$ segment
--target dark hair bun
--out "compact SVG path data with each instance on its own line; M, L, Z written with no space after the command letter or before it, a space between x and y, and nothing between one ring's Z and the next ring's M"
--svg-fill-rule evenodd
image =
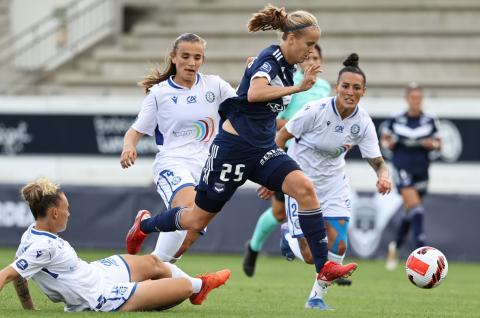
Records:
M357 67L358 69L359 56L355 53L353 53L348 56L348 57L343 63L344 66L347 67L351 66L352 67Z

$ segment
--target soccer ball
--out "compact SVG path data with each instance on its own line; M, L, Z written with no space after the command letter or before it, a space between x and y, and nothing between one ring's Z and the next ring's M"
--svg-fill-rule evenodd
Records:
M442 252L432 247L421 247L413 251L409 256L406 263L406 274L410 281L416 286L420 288L430 289L439 286L445 279L448 272L448 263L446 258Z

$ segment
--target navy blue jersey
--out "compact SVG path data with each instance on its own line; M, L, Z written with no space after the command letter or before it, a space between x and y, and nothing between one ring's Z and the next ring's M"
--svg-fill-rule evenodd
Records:
M392 161L396 169L405 170L411 173L423 173L428 171L430 162L429 153L431 151L423 147L420 143L423 138L439 138L437 120L435 116L431 114L423 113L417 117L409 117L406 111L387 120L386 125L387 132L393 135L396 142L393 149L393 156Z
M254 78L259 77L263 77L267 78L270 86L281 86L285 87L294 85L293 78L294 66L287 63L278 45L272 45L262 51L256 59L246 69L237 92L237 96L230 98L223 102L220 106L219 112L223 120L228 119L241 137L249 144L255 147L264 148L272 148L275 144L274 140L276 131L276 117L279 112L285 109L290 101L291 96L286 96L271 101L250 103L247 99L247 95L250 85L250 81Z

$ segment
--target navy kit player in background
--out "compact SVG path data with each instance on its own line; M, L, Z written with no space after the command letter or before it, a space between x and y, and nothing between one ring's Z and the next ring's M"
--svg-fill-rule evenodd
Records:
M203 302L210 291L224 284L230 275L230 270L223 270L215 273L194 278L187 275L175 265L163 262L155 255L134 256L130 255L115 255L89 263L80 259L70 244L57 235L66 229L70 214L68 200L65 194L56 184L45 178L40 178L23 187L21 191L23 199L27 202L35 220L24 233L17 251L15 261L0 271L0 291L8 283L13 281L18 296L24 309L34 310L35 306L29 292L27 279L32 278L46 296L54 302L65 302L65 311L134 311L157 310L171 308L189 297L192 304L198 305Z
M429 177L430 151L440 150L441 146L436 116L422 111L422 103L423 95L421 87L414 82L406 88L406 100L408 104L408 110L393 117L382 124L384 128L381 133L381 146L392 151L392 161L394 168L394 180L403 200L404 214L397 232L396 240L389 243L386 267L390 270L395 269L398 263L398 250L402 245L411 226L416 247L417 248L425 245L425 236L423 227L424 211L422 199L426 193Z
M147 94L136 120L124 136L124 144L120 162L123 168L127 168L134 164L137 157L136 146L144 134L154 135L159 150L155 158L153 169L156 188L166 207L192 207L195 196L195 187L198 183L211 143L218 130L220 119L218 109L221 102L228 98L236 95L234 89L226 82L218 76L198 73L204 61L206 42L196 34L184 33L177 38L167 58L167 69L162 73L156 69L141 82ZM176 261L200 235L199 231L176 231L160 233L153 253L165 261ZM126 242L128 254L137 254L146 234L136 230L141 219L150 217L150 212L142 209L137 215L133 228L127 236Z
M216 215L239 187L248 179L274 191L281 191L297 199L300 207L299 216L301 227L311 249L316 267L317 279L320 284L327 285L341 277L350 275L356 268L357 264L339 265L327 260L327 241L323 218L313 184L300 169L297 163L275 144L276 126L275 122L277 113L285 109L290 100L290 95L310 89L315 81L321 65L312 65L305 70L302 82L294 86L293 79L294 64L303 62L313 51L316 44L320 37L320 30L316 18L311 14L305 11L286 12L284 8L279 9L270 4L252 16L248 23L248 31L253 32L261 30L282 30L282 39L280 45L272 45L263 50L245 71L237 93L238 97L227 99L220 107L223 124L210 149L210 153L203 169L193 208L176 208L168 210L154 217L142 220L138 229L147 234L155 229L162 231L173 231L185 229L198 231L203 229Z

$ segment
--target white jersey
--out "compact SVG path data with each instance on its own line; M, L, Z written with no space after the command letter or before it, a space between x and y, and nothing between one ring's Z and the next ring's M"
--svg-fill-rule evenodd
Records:
M345 174L345 156L350 146L358 145L363 158L373 158L381 156L378 140L374 124L367 112L358 105L355 110L350 116L342 120L336 108L336 97L329 97L308 103L287 122L286 128L295 138L288 150L288 154L295 159L305 173L314 183L321 200L325 199L331 189L340 189L348 186L348 180Z
M65 311L81 311L98 307L99 301L106 288L112 284L95 263L88 263L80 259L69 243L58 236L48 232L36 230L32 223L22 236L16 255L17 259L10 265L25 279L31 278L35 281L43 292L54 302L62 302L66 304Z
M190 88L183 87L175 83L171 77L151 87L149 93L146 97L136 120L132 126L133 129L143 134L154 135L159 151L156 157L156 161L172 159L178 161L183 159L187 162L198 161L202 167L208 155L209 147L218 130L220 118L218 112L219 105L226 99L236 95L234 89L225 81L218 76L199 74L195 84Z

